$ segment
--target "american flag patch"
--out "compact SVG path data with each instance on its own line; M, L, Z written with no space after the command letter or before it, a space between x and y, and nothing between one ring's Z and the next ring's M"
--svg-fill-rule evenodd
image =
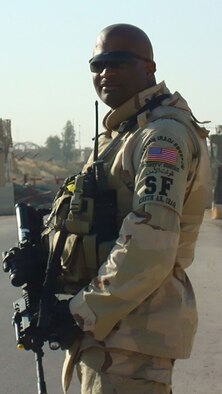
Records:
M161 162L175 165L177 160L177 150L173 148L169 148L153 147L148 147L146 161Z

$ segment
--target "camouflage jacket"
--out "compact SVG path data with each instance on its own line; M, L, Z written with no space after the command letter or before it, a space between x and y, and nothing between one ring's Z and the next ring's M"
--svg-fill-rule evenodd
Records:
M184 270L193 262L195 245L209 194L209 162L206 144L207 131L196 123L185 100L176 92L163 100L156 109L137 115L137 129L133 132L125 133L115 154L111 154L106 166L108 184L117 190L120 231L113 247L99 269L98 275L71 300L70 309L75 319L86 334L81 348L94 345L128 350L150 355L175 359L189 357L197 325L197 314L193 288ZM117 134L115 131L121 123L137 112L151 97L170 93L163 82L138 94L120 107L108 113L103 122L107 130L100 140L99 150L103 150Z

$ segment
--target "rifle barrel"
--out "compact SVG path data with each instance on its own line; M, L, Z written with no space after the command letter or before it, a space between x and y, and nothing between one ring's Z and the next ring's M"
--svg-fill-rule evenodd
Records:
M35 352L36 370L37 380L37 384L38 394L47 394L46 383L45 383L43 366L42 363L42 359L44 354L42 348L38 348L40 349Z

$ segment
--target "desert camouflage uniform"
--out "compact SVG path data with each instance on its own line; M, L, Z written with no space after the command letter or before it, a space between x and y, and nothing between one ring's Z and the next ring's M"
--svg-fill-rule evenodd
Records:
M94 347L102 348L109 352L113 349L119 354L126 352L154 357L158 360L165 359L189 358L197 325L197 314L194 293L185 270L193 261L195 244L203 217L208 196L209 174L209 163L206 142L207 131L195 122L185 100L176 92L163 100L160 106L151 111L147 111L138 116L136 129L132 132L125 132L121 138L117 150L113 149L107 156L105 165L109 187L117 189L118 204L119 236L100 268L97 276L71 300L70 309L74 317L86 334L80 349L84 350ZM151 97L169 93L163 81L154 87L144 90L117 109L109 112L103 121L107 131L100 139L99 149L101 153L118 133L116 131L121 123L137 112ZM70 350L64 369L65 381L69 381L70 367L72 360L72 351ZM155 378L151 380L170 384L169 372L167 380ZM155 367L161 376L162 367ZM150 376L145 374L147 381Z
M82 352L81 357L81 361L77 363L77 371L81 384L81 393L84 394L156 394L170 394L171 390L170 379L172 367L172 362L168 359L156 358L133 352L129 352L122 350L119 352L112 351L106 352L99 348L89 348Z

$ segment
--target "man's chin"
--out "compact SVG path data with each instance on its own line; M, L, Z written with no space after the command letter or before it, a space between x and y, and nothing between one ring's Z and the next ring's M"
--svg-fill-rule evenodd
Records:
M116 109L117 108L126 101L126 100L119 96L118 92L117 91L113 89L111 92L111 90L108 92L101 92L100 97L101 100L108 106L112 109Z

